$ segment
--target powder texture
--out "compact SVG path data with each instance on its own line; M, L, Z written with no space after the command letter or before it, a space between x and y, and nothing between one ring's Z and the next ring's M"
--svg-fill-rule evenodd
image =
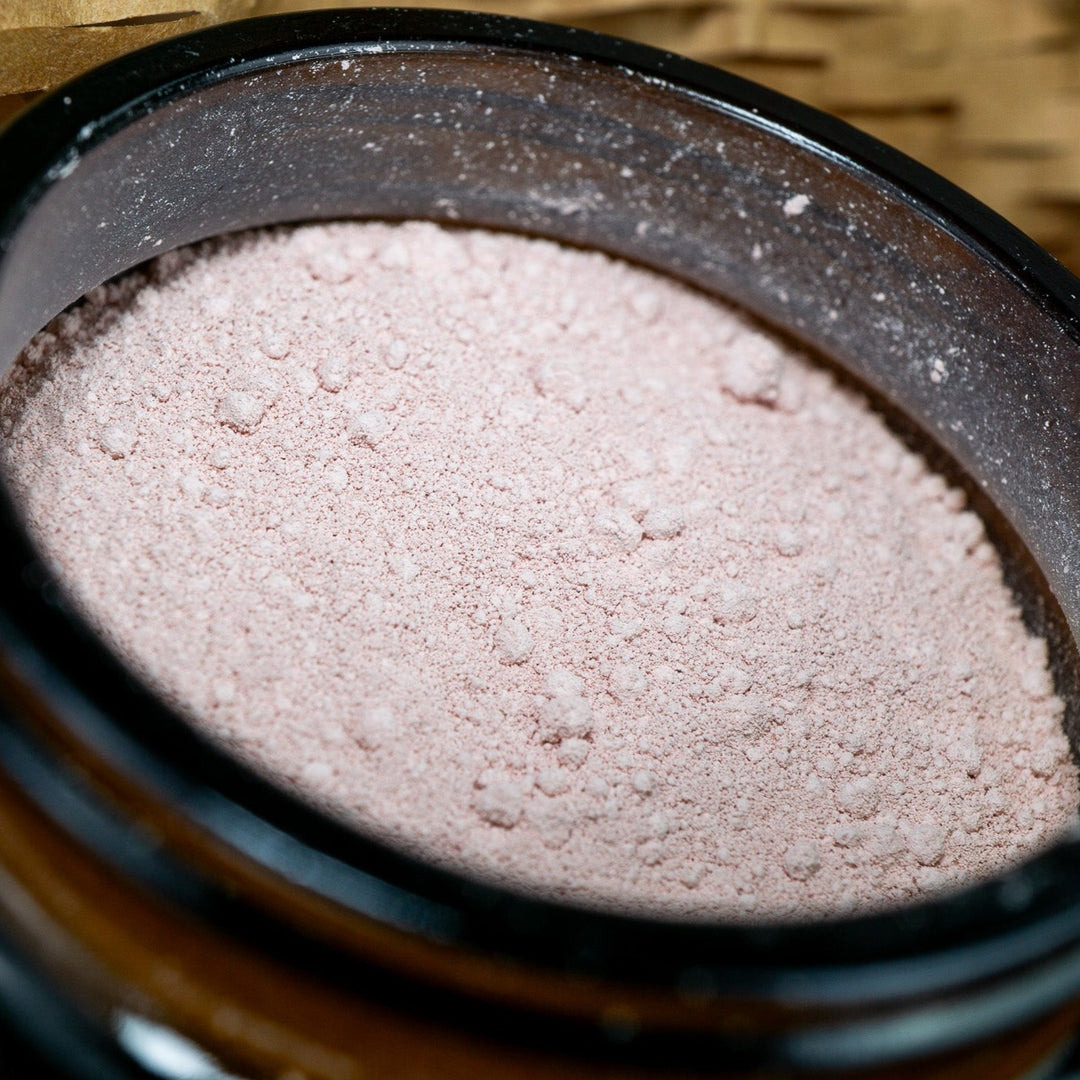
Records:
M343 223L253 234L162 258L143 273L99 289L37 338L9 377L3 401L2 463L37 540L81 607L122 655L188 717L241 756L367 831L434 862L524 890L604 908L696 918L751 919L833 915L904 902L993 873L1035 851L1073 824L1078 789L1041 641L1026 633L978 516L853 393L733 310L640 268L544 241L420 224Z

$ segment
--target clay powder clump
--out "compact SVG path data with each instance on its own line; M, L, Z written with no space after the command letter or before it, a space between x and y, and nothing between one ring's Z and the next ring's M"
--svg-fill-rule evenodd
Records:
M241 757L367 832L441 865L529 892L609 909L703 919L809 918L905 903L994 873L1050 842L1074 823L1078 789L1042 642L1026 632L978 516L850 390L729 308L641 268L540 240L421 224L340 223L245 235L161 258L144 271L97 290L38 337L6 379L1 462L34 536L81 609L118 652L188 718Z

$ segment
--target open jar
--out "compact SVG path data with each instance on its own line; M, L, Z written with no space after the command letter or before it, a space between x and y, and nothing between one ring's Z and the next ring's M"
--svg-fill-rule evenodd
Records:
M7 569L0 578L0 867L10 976L0 986L8 1024L71 1076L422 1076L688 1075L777 1073L1018 1077L1045 1065L1068 1043L1080 1013L1080 914L1076 843L1065 842L1006 875L953 896L860 919L799 925L716 926L613 916L520 896L422 864L326 818L223 753L142 688L69 608L6 501L0 533ZM973 481L1033 629L1048 635L1071 738L1079 699L1071 626L1077 621L1075 372L1080 359L1075 280L1013 229L935 176L840 123L723 73L624 42L520 21L444 13L354 11L283 17L224 27L148 49L89 74L45 100L3 134L0 194L0 350L6 365L47 321L94 286L150 257L205 237L273 223L336 218L422 219L526 232L627 257L742 305L843 367L935 439ZM930 382L923 361L962 340L964 378ZM813 209L794 224L784 208L792 190L813 192ZM745 256L750 237L769 239L769 273Z

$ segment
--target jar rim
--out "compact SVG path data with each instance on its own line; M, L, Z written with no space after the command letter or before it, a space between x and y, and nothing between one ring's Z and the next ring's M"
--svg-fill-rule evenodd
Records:
M1080 841L1068 839L1000 877L933 900L850 919L791 924L710 924L610 914L517 895L417 861L355 831L294 798L215 746L138 685L80 618L56 603L56 585L36 555L7 493L0 489L0 643L13 662L50 700L80 738L192 816L201 828L276 874L335 903L414 934L538 966L654 985L700 985L797 1003L805 996L842 1003L902 998L1020 968L1080 942ZM0 271L27 209L82 156L138 118L211 85L257 70L354 56L376 45L381 52L468 46L525 52L615 68L689 94L843 168L872 174L971 245L1080 337L1080 283L1016 228L933 172L845 123L733 75L647 47L588 32L506 17L445 12L373 9L293 14L227 24L162 43L112 62L55 91L0 134L0 156L10 164L0 179ZM34 742L24 733L0 740L0 764L12 769L11 747Z

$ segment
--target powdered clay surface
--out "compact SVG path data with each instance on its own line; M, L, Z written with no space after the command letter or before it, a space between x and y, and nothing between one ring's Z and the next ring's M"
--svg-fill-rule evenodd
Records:
M672 282L602 256L524 238L406 224L332 224L247 236L161 259L146 275L98 290L37 340L7 382L2 460L36 536L84 610L119 651L188 716L242 756L378 836L437 863L540 894L608 908L700 918L795 918L889 905L992 873L1038 848L1073 823L1078 791L1041 642L1025 632L978 519L858 398L731 311Z

